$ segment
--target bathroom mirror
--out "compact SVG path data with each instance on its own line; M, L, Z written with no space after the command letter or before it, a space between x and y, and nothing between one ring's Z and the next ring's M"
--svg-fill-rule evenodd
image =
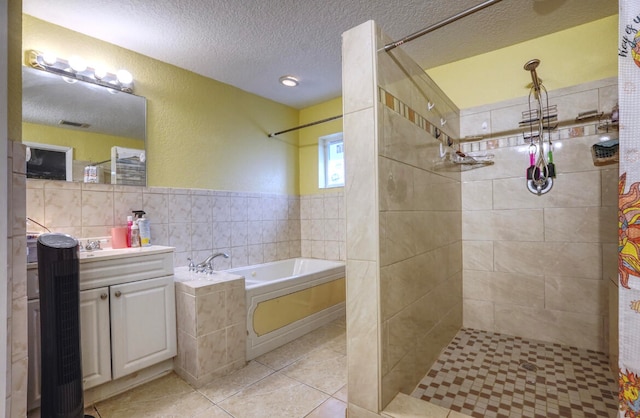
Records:
M33 150L32 155L42 155L38 148L64 147L72 149L72 181L86 181L86 167L96 166L99 174L91 177L91 182L126 184L141 186L146 186L146 159L145 154L146 122L146 98L77 80L71 80L61 76L32 68L23 66L23 139ZM125 149L133 151L127 155L126 166L136 165L136 177L132 178L130 170L125 176L116 177L115 172L117 165L112 159L114 149ZM41 175L27 172L29 178L48 178Z

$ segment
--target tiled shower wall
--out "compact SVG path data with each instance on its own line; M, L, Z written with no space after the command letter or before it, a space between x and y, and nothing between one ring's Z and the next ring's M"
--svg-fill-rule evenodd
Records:
M506 136L499 133L516 129L521 118L521 112L528 109L526 98L463 111L461 118L462 135L492 135L493 139L465 145L462 151L477 150L494 154L494 165L464 172L462 176L464 287L464 326L607 352L608 281L617 282L617 196L618 164L594 167L590 147L605 135L618 136L614 129L610 134L597 129L598 120L578 125L574 122L578 113L594 109L608 113L617 102L617 81L611 79L549 93L550 104L558 104L559 121L564 122L553 134L557 177L550 192L539 197L527 191L524 174L528 164L528 146L523 144L521 131ZM482 129L482 122L488 123L489 131Z
M27 216L57 232L67 233L80 238L109 236L111 226L126 226L126 216L136 209L145 210L150 221L153 244L176 247L175 266L187 265L189 256L197 263L215 251L229 252L231 259L216 258L214 268L221 269L256 264L301 256L334 260L345 260L344 215L344 196L342 191L301 197L254 193L225 192L196 189L167 189L60 182L29 179L27 183Z
M378 160L377 164L380 231L380 277L382 333L382 406L387 405L399 391L409 395L462 325L462 272L461 187L459 166L441 164L440 145L447 140L447 134L457 138L458 110L446 96L401 49L378 55ZM383 35L380 42L392 42Z
M380 33L373 22L367 22L343 34L343 92L346 175L345 197L346 205L347 287L349 417L374 416L388 404L399 391L410 393L462 324L462 269L460 172L458 167L437 167L440 141L447 136L437 128L447 125L446 133L457 138L458 117L456 108L425 75L421 69L400 50L387 54L377 53L388 38Z

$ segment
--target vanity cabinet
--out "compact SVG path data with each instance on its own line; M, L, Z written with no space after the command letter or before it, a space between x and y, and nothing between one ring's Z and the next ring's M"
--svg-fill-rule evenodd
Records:
M80 291L81 350L82 354L83 388L87 389L109 381L112 377L111 368L111 352L109 310L109 288L98 288Z
M176 334L175 293L173 275L161 278L152 279L119 285L110 287L110 304L112 360L113 379L116 379L164 360L175 356L177 351Z
M80 313L83 386L84 390L115 380L176 356L177 350L175 296L172 247L163 252L134 252L129 256L111 258L98 256L80 260ZM28 340L29 348L28 393L28 409L39 406L41 381L40 376L40 309L37 291L37 268L28 270L28 288L31 294L28 304Z

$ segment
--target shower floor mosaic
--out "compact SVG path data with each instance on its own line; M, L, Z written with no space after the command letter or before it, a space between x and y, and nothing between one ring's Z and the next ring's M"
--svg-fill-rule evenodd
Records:
M598 352L500 334L470 329L461 329L411 395L473 417L533 417L548 418L587 417L600 418L617 416L617 384L608 366L607 355Z

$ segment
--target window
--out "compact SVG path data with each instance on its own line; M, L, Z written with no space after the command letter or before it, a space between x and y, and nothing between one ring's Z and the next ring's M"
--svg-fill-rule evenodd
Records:
M26 164L27 178L61 180L72 181L73 177L72 174L73 148L46 144L27 142L25 140L27 161Z
M343 137L342 133L338 133L319 138L318 146L319 156L319 188L323 188L344 187L344 166Z

